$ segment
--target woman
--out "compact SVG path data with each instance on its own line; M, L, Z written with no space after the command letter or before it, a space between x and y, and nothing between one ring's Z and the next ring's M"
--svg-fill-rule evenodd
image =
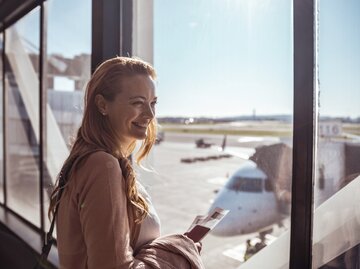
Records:
M60 267L65 269L148 268L203 268L199 253L201 246L184 235L173 235L160 237L160 223L146 190L136 180L132 166L128 159L135 147L136 140L143 140L137 155L138 164L148 154L156 139L156 129L155 110L156 100L154 80L156 75L154 70L149 64L137 59L117 57L106 61L97 68L87 86L85 97L84 116L75 141L61 171L57 185L51 196L49 216L54 217L56 205L60 203L56 215L57 239ZM58 203L58 192L63 190Z

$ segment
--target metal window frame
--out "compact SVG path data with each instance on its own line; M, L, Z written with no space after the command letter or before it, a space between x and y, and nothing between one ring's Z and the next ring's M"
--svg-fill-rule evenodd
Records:
M91 73L93 73L97 67L105 60L118 56L132 56L132 38L133 24L132 19L133 15L133 5L132 0L92 0L92 43L91 66Z
M290 269L312 269L312 246L313 202L313 188L314 176L313 169L315 159L314 156L316 147L315 130L317 124L315 94L314 76L315 72L315 48L314 44L315 40L314 36L315 14L315 0L293 0L294 58L294 113L293 136L293 171L291 213L290 252Z
M48 11L47 6L47 2L42 2L40 5L40 34L39 63L39 128L39 177L40 211L40 222L41 230L45 231L44 201L44 176L46 167L47 137L47 130L46 126L47 120L47 57L47 17ZM45 233L43 233L44 239L45 237Z
M3 49L1 54L2 60L2 76L3 80L2 81L2 93L3 97L2 104L2 114L3 114L2 118L3 138L2 136L3 156L3 174L2 172L3 180L3 203L0 203L0 205L4 205L3 206L7 205L7 195L6 186L7 188L6 175L7 171L6 166L6 158L5 158L7 153L6 148L6 137L5 133L6 127L6 117L7 95L5 92L5 48L6 40L5 31L2 31L3 39Z
M132 36L133 32L133 1L131 0L125 0L121 1L121 20L120 18L121 25L121 33L120 38L121 36L121 56L126 56L131 57L132 55L132 46L133 40Z
M0 32L4 31L7 28L14 23L27 14L36 7L46 0L10 0L12 1L7 0L9 1L4 1L1 6L0 13Z

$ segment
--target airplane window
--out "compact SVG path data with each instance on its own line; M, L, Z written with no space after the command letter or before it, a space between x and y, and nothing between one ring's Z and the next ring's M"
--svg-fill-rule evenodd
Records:
M237 191L250 192L262 192L262 179L254 178L249 178L235 177L234 179L229 182L226 186L228 189Z

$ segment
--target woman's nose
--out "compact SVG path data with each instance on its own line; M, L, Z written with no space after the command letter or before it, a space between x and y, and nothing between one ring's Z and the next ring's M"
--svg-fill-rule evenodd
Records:
M147 118L151 119L155 117L155 113L154 108L150 105L152 104L148 104L146 107L145 112L144 110L144 114Z

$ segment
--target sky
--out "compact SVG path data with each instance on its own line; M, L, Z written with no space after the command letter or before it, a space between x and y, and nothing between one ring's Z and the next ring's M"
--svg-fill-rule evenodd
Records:
M320 23L319 30L319 52L318 56L319 66L320 92L320 114L335 116L340 115L354 117L360 117L360 0L322 0L319 6L319 19Z
M292 0L154 0L154 65L158 74L157 87L158 103L157 116L198 116L215 117L249 115L293 114L293 43ZM319 47L318 60L319 66L320 116L360 117L360 1L356 0L319 0ZM83 53L91 53L91 0L49 0L49 22L48 45L49 53L58 53L68 57ZM35 10L18 27L35 44L38 39L38 10Z
M179 114L179 107L183 108L182 112L188 115L207 116L220 116L251 115L255 109L257 115L270 114L291 114L293 102L292 85L293 78L292 57L292 38L291 1L285 0L277 1L251 0L247 1L223 0L206 0L196 1L188 0L178 1L156 0L154 13L155 25L154 31L155 41L154 63L159 76L159 95L162 108L166 114Z

